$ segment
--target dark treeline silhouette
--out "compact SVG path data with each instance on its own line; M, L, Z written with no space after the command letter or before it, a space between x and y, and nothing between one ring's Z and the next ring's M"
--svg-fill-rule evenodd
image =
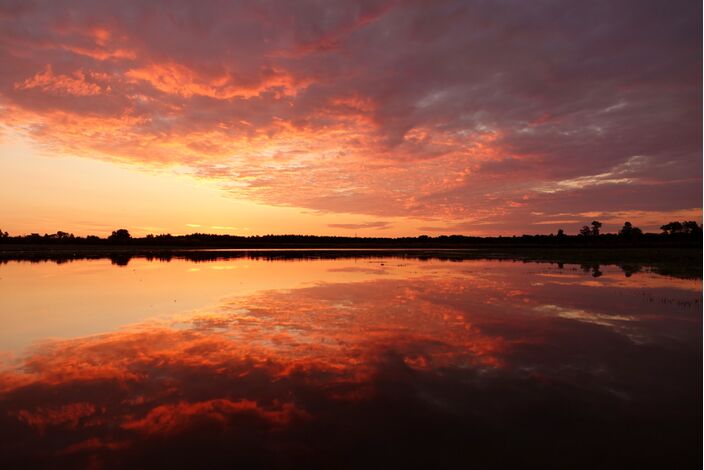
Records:
M531 245L569 247L596 247L601 248L630 246L637 247L661 246L666 247L700 247L702 240L702 226L695 221L671 222L661 227L662 233L645 233L627 221L617 233L601 233L602 224L596 220L581 228L578 235L568 235L560 228L556 234L485 237L458 235L451 235L386 238L382 237L361 237L294 235L282 235L244 236L197 233L186 235L159 234L142 237L132 237L127 229L114 230L110 236L103 238L93 235L82 237L61 231L42 235L35 233L29 235L13 236L0 230L0 245L31 245L117 247L227 248L443 248L456 248L478 246L526 246Z
M80 237L61 231L54 234L19 236L13 237L0 230L0 264L12 261L47 262L63 263L83 259L110 259L115 266L127 266L134 257L166 262L174 259L184 259L194 262L205 262L243 257L271 261L350 258L411 258L423 260L436 259L448 261L461 261L471 259L492 259L528 262L543 262L579 265L595 277L602 276L600 265L618 265L628 277L645 267L657 273L679 277L700 279L702 275L701 257L702 227L693 221L672 222L662 226L662 234L646 233L626 221L618 233L601 233L602 223L594 221L575 235L568 235L561 229L554 235L527 235L508 237L475 237L458 235L431 237L427 236L391 238L368 238L292 235L238 236L195 233L190 235L148 235L140 238L132 237L126 229L116 230L105 239L96 236Z

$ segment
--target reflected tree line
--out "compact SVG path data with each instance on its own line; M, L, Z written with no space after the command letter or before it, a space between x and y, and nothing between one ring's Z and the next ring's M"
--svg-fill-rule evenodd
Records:
M596 263L583 263L579 266L584 273L591 273L592 277L596 278L600 277L604 274L601 269L601 265ZM623 263L617 265L622 271L626 277L631 277L633 274L641 272L644 270L644 266L640 264L633 264ZM563 269L564 267L564 263L558 263L558 268ZM654 269L655 272L659 272L658 269Z
M36 263L50 262L61 264L84 260L110 259L111 264L120 267L128 266L132 260L141 259L153 262L170 262L175 259L199 263L245 259L274 262L331 259L362 259L367 260L410 259L424 261L460 262L474 260L495 260L507 262L552 264L563 270L568 265L575 266L596 278L603 275L602 266L617 266L627 278L644 271L684 279L702 279L702 269L699 254L688 250L654 251L650 253L613 250L606 252L578 251L554 254L549 251L516 252L478 249L471 251L435 250L395 251L363 250L341 251L332 249L309 251L262 251L250 250L234 251L199 251L195 250L159 251L134 250L85 252L79 251L34 252L30 251L0 252L0 265L13 261Z
M661 226L661 233L645 233L639 228L627 221L617 233L601 233L602 223L595 220L589 225L584 225L577 235L570 235L560 228L557 233L514 236L483 237L459 235L451 235L386 238L382 237L350 237L338 236L286 235L243 236L196 233L185 235L162 234L156 235L150 234L143 237L133 237L127 229L117 229L104 239L93 234L83 237L62 231L41 235L37 233L13 236L0 230L0 245L67 245L101 247L177 247L200 248L407 248L460 247L482 245L514 246L537 245L593 247L628 246L642 247L659 246L701 246L702 226L695 221L673 222Z

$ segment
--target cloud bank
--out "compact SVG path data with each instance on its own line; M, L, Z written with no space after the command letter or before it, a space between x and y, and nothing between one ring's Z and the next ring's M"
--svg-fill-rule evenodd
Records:
M460 1L263 2L75 2L0 2L0 124L26 133L51 151L133 163L156 168L175 168L214 182L235 195L267 204L293 206L324 212L364 214L377 217L410 217L472 230L508 226L521 228L578 218L583 211L626 215L684 213L701 218L701 5L687 1L502 2Z

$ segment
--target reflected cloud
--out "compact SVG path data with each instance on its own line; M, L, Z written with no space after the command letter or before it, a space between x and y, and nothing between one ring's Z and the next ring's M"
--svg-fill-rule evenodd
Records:
M700 319L697 312L677 304L632 303L642 289L638 281L606 268L598 289L580 282L592 276L580 270L566 272L564 285L554 285L562 270L544 271L543 283L531 283L536 265L483 262L469 266L447 262L414 277L376 279L373 274L354 282L321 283L285 290L267 290L223 300L218 307L142 322L105 334L42 342L0 371L0 458L5 464L127 466L153 462L192 466L198 463L325 467L342 460L361 466L373 459L386 465L424 462L450 468L463 461L466 449L485 467L501 467L518 460L494 460L507 438L525 456L544 461L555 446L574 452L588 442L584 469L599 463L596 457L613 449L612 438L599 432L605 428L617 433L623 454L613 457L618 462L671 461L685 463L696 453L699 419L689 411L701 396L701 383L689 366L700 361ZM671 427L666 437L640 433L633 420ZM606 289L617 289L622 295L601 295ZM666 455L648 450L666 448Z
M574 309L566 308L555 305L542 305L536 307L535 311L541 313L561 318L603 326L611 328L615 331L624 333L632 339L636 336L632 334L633 325L628 324L637 320L635 317L616 314L602 314L579 309Z

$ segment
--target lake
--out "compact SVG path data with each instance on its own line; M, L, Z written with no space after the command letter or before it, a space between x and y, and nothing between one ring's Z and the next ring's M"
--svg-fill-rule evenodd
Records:
M383 468L639 468L646 465L664 468L693 468L701 463L702 371L702 280L661 275L646 266L586 265L380 254L283 258L240 255L213 259L96 258L59 262L6 261L0 265L0 461L3 467L151 468L276 467Z

